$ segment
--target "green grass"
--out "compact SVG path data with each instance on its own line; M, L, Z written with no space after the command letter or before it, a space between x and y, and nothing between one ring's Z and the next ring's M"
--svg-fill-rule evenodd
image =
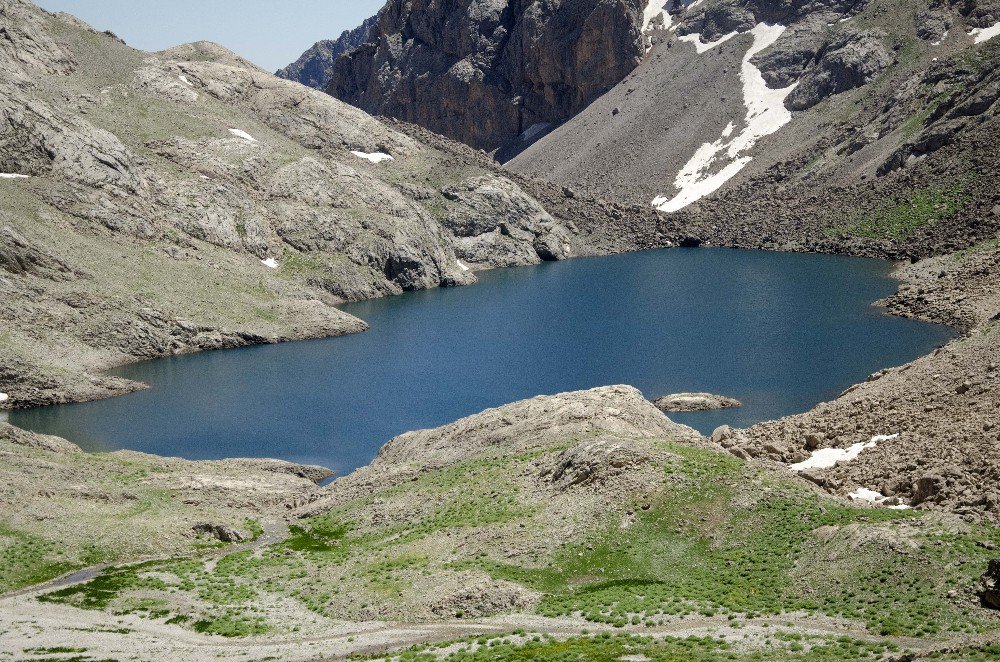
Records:
M44 582L66 573L79 566L76 562L70 561L57 543L12 529L0 523L0 594Z
M890 203L875 213L845 225L829 228L826 234L838 236L853 236L877 239L906 239L919 230L951 216L963 209L969 200L965 184L958 184L947 188L929 189L914 192L911 197Z
M666 471L687 483L668 489L648 510L636 509L637 521L627 532L621 531L618 517L590 539L567 544L546 568L528 568L497 563L482 557L455 565L462 568L481 567L496 577L521 583L545 594L538 611L547 617L580 614L587 620L615 625L655 625L672 616L734 614L761 616L797 611L818 612L859 620L881 635L933 635L943 630L980 631L990 623L971 617L945 600L946 591L972 582L985 565L987 557L968 536L927 535L918 550L903 554L849 548L850 540L820 543L814 533L821 527L859 527L888 539L902 536L906 521L919 517L912 511L855 508L818 495L804 487L765 476L731 456L677 446L674 451L684 459ZM741 507L756 491L762 495L754 504Z
M51 593L41 599L119 613L136 613L227 636L247 636L289 627L268 620L264 597L293 601L321 616L338 619L372 618L372 609L396 609L404 615L410 600L429 600L424 593L439 573L482 572L541 593L537 613L548 616L580 615L589 621L616 626L652 627L679 616L698 614L732 620L803 612L842 617L867 628L874 635L932 637L989 631L998 623L982 610L947 598L948 591L973 586L991 555L975 541L1000 541L998 530L975 526L962 533L947 533L932 517L913 511L857 508L818 493L799 482L722 453L664 441L654 441L671 458L662 467L662 489L653 497L631 505L636 521L623 531L618 507L586 534L566 542L550 556L510 559L491 546L470 547L469 542L514 523L523 536L538 535L539 505L520 493L514 478L557 449L527 453L515 458L480 458L450 467L417 473L413 480L365 496L291 527L289 539L258 554L240 551L221 558L211 571L201 560L181 559L148 563L109 571L91 582ZM406 508L407 518L371 525L398 507ZM813 646L790 640L786 652L797 654Z
M718 660L754 661L801 660L876 660L897 649L889 644L861 642L847 638L784 636L779 632L759 650L753 650L752 646L740 645L735 646L723 640L710 637L661 638L603 633L591 636L578 636L562 639L527 633L491 638L485 636L434 645L416 646L393 657L401 662L421 662L441 659L457 662L474 662L485 661L516 662L538 660L583 661L617 661L629 656L652 661L707 662ZM442 650L446 647L450 649L446 654Z

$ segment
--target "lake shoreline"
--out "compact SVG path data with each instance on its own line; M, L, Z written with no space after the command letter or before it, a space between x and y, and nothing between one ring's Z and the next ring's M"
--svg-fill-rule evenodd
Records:
M365 438L364 445L373 442L380 445L393 436L401 433L406 430L426 427L446 422L446 420L451 420L454 416L467 415L473 413L486 406L498 406L525 397L546 393L562 392L568 390L580 387L594 386L601 385L605 383L635 383L640 386L644 384L644 388L649 389L655 388L652 384L641 381L637 382L635 380L638 375L634 374L631 379L626 375L613 375L609 374L606 380L601 380L600 376L596 377L599 381L590 380L585 383L540 386L536 389L522 389L515 393L505 397L495 398L482 402L477 401L474 406L462 411L458 411L453 415L439 416L434 420L429 422L427 421L407 422L404 420L403 424L394 429L390 429L377 431L372 435L360 435ZM897 284L901 282L898 276L900 265L898 264L881 263L885 266L880 266L870 267L873 271L872 276L881 280L885 285L875 288L882 291L877 293L873 292L869 294L860 293L864 306L875 305L875 299L882 296L887 291L889 287L893 287L898 293L899 289ZM730 264L731 262L727 254L729 249L723 248L719 248L719 255L712 257L707 256L696 258L692 261L693 256L700 255L702 250L713 250L714 246L712 249L690 249L686 258L679 256L670 261L666 264L678 264L673 269L681 269L681 273L685 273L708 258L710 262L717 261L724 264ZM137 446L150 453L187 456L193 459L215 459L233 457L241 457L245 455L237 449L223 450L218 456L211 456L201 455L197 453L190 455L186 454L183 450L175 451L172 450L164 452L164 443L162 439L159 439L154 442L148 440L145 446ZM753 278L751 274L764 267L764 263L778 262L774 266L777 270L779 264L784 264L783 260L774 259L776 260L764 259L766 255L773 254L777 259L778 255L772 252L760 251L750 251L750 255L760 255L760 258L754 258L744 266L741 262L737 261L735 264L742 265L734 271L732 277L742 279L744 276L738 275L743 273L740 269L748 269L752 270L746 276ZM367 462L356 463L350 466L346 466L342 464L330 464L319 455L308 455L296 454L293 450L287 455L282 455L277 457L285 457L291 460L299 462L304 462L312 464L320 464L333 467L341 474L348 472L354 468L359 466L363 466ZM826 396L822 393L817 397L812 397L806 398L807 402L802 404L801 408L794 406L790 408L786 406L784 410L770 413L764 412L750 418L749 423L756 421L765 421L777 416L794 413L800 413L810 408L813 403L821 403ZM72 427L68 428L51 427L44 425L37 427L33 426L29 423L24 424L30 429L68 437L75 440L81 437L74 438L71 431ZM131 373L126 371L124 374L120 373L112 376L116 379L121 378L129 384L135 384L140 382L145 378L154 377L156 376L148 373ZM89 431L89 437L86 433L82 438L84 447L94 449L102 449L102 445L91 442L87 443L87 438L98 442L102 437L100 433L100 427L92 427ZM346 309L348 314L344 316L355 320L357 318L349 313L362 317L367 317L365 314L365 302L357 302L349 305ZM468 293L464 300L482 300L485 296L488 301L491 294L496 295L492 291L493 285L489 284L484 292L478 293ZM349 442L348 439L331 436L329 431L325 434L317 431L318 435L329 443L335 443L339 442L342 445ZM715 419L705 419L709 422L692 423L700 428L703 434L710 434L712 429L718 424L710 422ZM115 444L106 448L138 448L131 445L119 438L115 438L112 432L110 439ZM576 278L582 277L582 274L588 271L604 268L595 265L588 268L584 267L582 271L579 267L568 272L564 271L559 273L580 274L580 276L572 276ZM862 267L853 267L845 265L839 269L846 269L848 273L855 274L867 273L868 266L864 266L862 270L856 270ZM504 269L499 270L489 270L499 276L501 276L506 273L508 277L514 277L513 283L518 283L517 278L513 276L517 270L511 271ZM329 334L318 334L311 336L303 334L303 337L295 338L297 340L319 340L329 337ZM845 379L837 379L837 389L846 387L853 382ZM789 268L800 268L791 266L800 262L803 264L813 264L807 258L797 261L793 260ZM118 367L140 365L146 362L144 360L139 362L124 362ZM650 263L658 264L659 260L656 259L652 260L648 259L643 260L640 256L640 260L642 264ZM682 379L681 381L674 383L682 389L690 384ZM425 307L433 304L421 302L419 300L412 305ZM646 394L652 398L663 394L661 393L655 393L651 390ZM897 362L889 359L881 365L891 366ZM367 303L379 303L383 301L388 301L392 300L383 298L371 301ZM596 259L614 259L615 256L595 256ZM732 383L727 381L719 384L720 388L730 386ZM268 344L277 344L273 342L265 342L255 345L260 346ZM779 319L782 314L773 310L771 314L777 315ZM748 416L740 416L737 420L746 420ZM188 430L186 434L196 434L195 430ZM351 306L358 306L362 306L360 313L357 308L351 308ZM421 352L431 351L430 348L422 348ZM431 301L435 301L439 300L435 296L431 296ZM682 417L674 417L685 422L689 422ZM733 423L733 421L726 419L725 424ZM812 268L825 269L828 267L821 266ZM275 356L271 352L262 356ZM151 359L154 363L164 359ZM505 289L513 286L509 284L503 286ZM214 434L224 434L221 429ZM185 352L185 354L194 354L200 352ZM433 290L426 293L429 296L433 294ZM389 311L390 318L394 317L393 313ZM580 282L586 289L585 281ZM655 253L659 251L647 251L647 253ZM612 268L617 269L622 268L620 265ZM656 288L655 282L651 287L655 290ZM384 318L379 326L384 326ZM528 275L529 280L536 276ZM672 255L673 251L664 254L667 255ZM828 262L826 264L838 264L835 262ZM321 424L317 430L323 430ZM624 264L635 264L633 261ZM882 275L875 276L879 271ZM864 265L863 260L858 264ZM734 255L735 260L739 255ZM679 287L685 287L681 283ZM855 379L852 375L849 379ZM179 406L176 402L173 406ZM16 415L13 421L17 421ZM366 438L371 436L370 441ZM375 309L380 309L377 305ZM648 320L645 324L649 325ZM802 386L799 390L806 387ZM289 356L287 353L283 356ZM72 417L69 422L72 423ZM530 269L533 267L526 267Z

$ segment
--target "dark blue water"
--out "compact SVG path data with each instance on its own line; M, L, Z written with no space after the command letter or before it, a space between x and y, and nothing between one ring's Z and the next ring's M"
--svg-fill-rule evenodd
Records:
M887 316L870 303L895 291L888 263L854 258L713 249L677 249L580 260L484 273L476 286L421 292L345 306L345 310L370 322L371 330L353 336L163 359L125 367L116 373L152 384L151 390L105 401L11 413L12 424L64 436L91 450L131 449L195 459L254 456L320 464L345 472L367 463L386 440L404 431L437 426L483 409L533 396L619 383L634 384L650 397L681 391L707 391L736 397L746 403L742 409L673 416L705 433L722 423L741 426L806 410L880 369L906 362L945 342L952 334L944 327Z

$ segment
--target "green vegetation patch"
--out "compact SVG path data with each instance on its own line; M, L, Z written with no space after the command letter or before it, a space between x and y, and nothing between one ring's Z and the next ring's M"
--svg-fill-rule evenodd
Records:
M757 661L798 660L878 660L898 649L890 644L864 642L848 638L786 636L778 632L755 651L752 646L730 644L724 640L710 637L660 638L623 634L601 634L558 639L547 635L517 634L500 637L479 637L433 645L419 645L392 657L401 662L421 662L435 660L470 662L488 661L517 662L533 660L598 661L637 660L687 662L709 662L717 660Z
M870 216L862 218L847 225L829 228L827 234L838 236L853 236L877 239L906 239L918 230L950 217L965 207L969 200L964 182L948 188L928 189L914 192L910 198L892 203Z
M57 543L39 537L14 530L0 523L0 594L47 581L73 570L78 564L70 561Z
M679 446L672 449L682 460L666 469L670 480L658 500L645 509L637 505L635 523L624 532L617 517L589 540L567 544L547 567L539 569L496 563L483 556L456 566L482 568L498 578L518 582L545 593L538 612L547 616L582 615L586 620L622 627L629 625L657 626L672 617L692 614L766 616L792 612L821 613L858 620L881 635L929 636L945 631L984 631L997 625L981 609L959 607L947 599L947 591L972 585L986 566L988 556L971 535L936 533L933 527L912 526L910 520L920 517L912 511L856 508L817 494L802 485L775 477L725 454ZM997 538L997 531L978 530L975 536Z

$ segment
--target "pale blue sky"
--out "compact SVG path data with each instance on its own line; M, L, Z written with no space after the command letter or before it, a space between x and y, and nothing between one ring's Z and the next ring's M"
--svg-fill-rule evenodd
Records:
M292 62L317 40L338 37L343 30L355 27L378 11L386 0L57 0L34 0L48 11L63 11L74 14L100 30L111 30L137 48L153 51L180 44L204 39L217 42L268 70L273 71Z

